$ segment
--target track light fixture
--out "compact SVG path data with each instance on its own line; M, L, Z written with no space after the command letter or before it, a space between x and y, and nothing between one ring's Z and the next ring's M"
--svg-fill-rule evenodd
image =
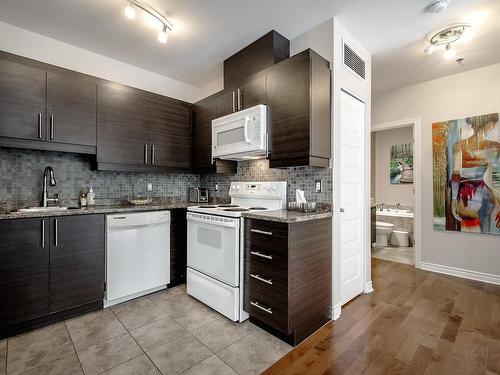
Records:
M125 16L129 19L134 19L136 15L136 9L142 10L150 16L157 22L162 26L159 32L158 37L158 41L164 44L167 43L168 36L167 34L167 30L172 31L173 27L172 23L160 12L148 4L140 0L128 0L127 5L124 10Z
M472 35L470 29L471 25L467 23L462 23L458 24L450 25L433 32L428 35L427 39L429 43L427 47L423 51L428 55L433 54L436 49L443 46L445 50L443 57L446 59L450 59L456 56L456 52L453 46L458 43L462 42L466 43L471 40Z

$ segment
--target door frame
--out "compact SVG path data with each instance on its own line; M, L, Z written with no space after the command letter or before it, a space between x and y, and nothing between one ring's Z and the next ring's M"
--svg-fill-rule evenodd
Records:
M371 128L371 133L375 132L406 127L413 126L414 156L414 228L415 267L421 269L421 250L422 208L422 186L421 182L422 170L422 164L421 160L422 156L421 127L421 117L415 117L413 118L405 119L389 122L373 124Z
M369 293L373 292L371 277L371 241L369 240L371 228L371 214L369 209L370 205L370 193L371 176L370 178L371 166L370 158L371 154L371 139L368 127L370 124L370 109L368 103L359 95L344 86L339 86L338 107L340 112L340 96L342 92L362 102L365 106L364 158L364 162L365 180L363 184L363 213L361 218L362 226L362 234L361 245L363 250L362 255L363 289L363 293ZM340 201L340 189L333 188L333 198L334 206L332 210L333 214L333 249L340 249L340 236L334 235L340 231L340 207L335 203ZM333 176L334 186L341 184L340 177L340 167L339 158L337 152L340 146L340 122L339 126L335 126L332 133L333 141ZM333 306L332 317L334 321L340 317L342 305L339 302ZM340 278L338 283L334 283L333 293L341 293ZM339 252L334 251L333 258L334 262L340 262ZM340 263L338 270L341 272ZM334 272L338 269L334 267Z

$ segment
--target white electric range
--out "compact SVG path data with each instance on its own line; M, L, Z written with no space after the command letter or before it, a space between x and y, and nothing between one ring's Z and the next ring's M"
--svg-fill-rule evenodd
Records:
M187 219L188 223L187 238L187 293L234 321L245 321L249 315L243 310L244 221L241 215L245 212L252 212L286 209L287 182L231 182L229 194L232 203L223 205L201 205L188 208Z

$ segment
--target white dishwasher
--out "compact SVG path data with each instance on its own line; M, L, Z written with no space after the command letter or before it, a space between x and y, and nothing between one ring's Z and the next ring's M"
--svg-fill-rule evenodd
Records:
M165 289L170 280L170 211L152 211L147 212L106 215L106 291L104 303L105 307L111 306L158 290Z

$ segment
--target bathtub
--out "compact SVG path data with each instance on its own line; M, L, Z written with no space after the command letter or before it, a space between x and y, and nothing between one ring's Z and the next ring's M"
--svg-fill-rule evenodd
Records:
M409 218L413 218L414 216L413 212L410 210L400 209L386 208L380 211L377 207L376 212L377 216L396 217Z

